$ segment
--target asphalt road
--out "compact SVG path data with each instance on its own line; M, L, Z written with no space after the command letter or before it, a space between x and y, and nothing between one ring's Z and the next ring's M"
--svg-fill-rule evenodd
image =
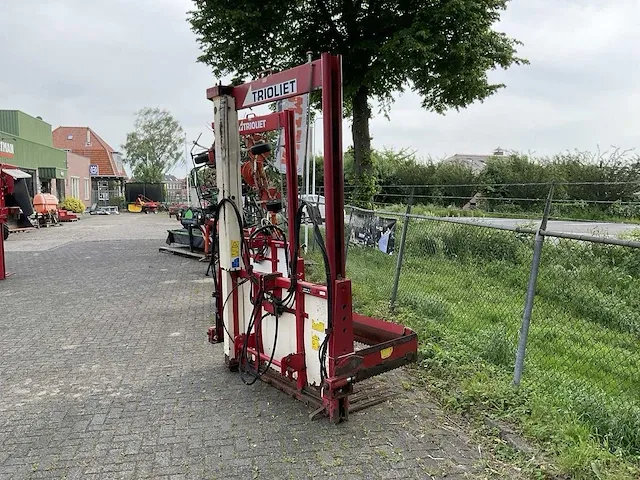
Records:
M584 234L600 236L616 236L636 230L640 230L640 225L636 224L605 222L562 221L558 220L550 220L547 226L547 230L565 233ZM514 227L525 227L536 228L539 224L540 220L528 219L517 219L484 217L460 217L459 220L470 223L474 223L484 225Z

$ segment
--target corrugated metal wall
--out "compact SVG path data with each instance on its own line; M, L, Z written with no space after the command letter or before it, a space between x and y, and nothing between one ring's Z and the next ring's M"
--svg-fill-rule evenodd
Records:
M12 135L19 136L19 127L17 111L11 110L0 110L0 131L8 133Z
M62 150L57 149L36 143L30 142L20 138L16 138L14 142L15 148L14 159L7 159L9 163L13 163L21 167L36 169L39 167L54 167L66 170L66 152Z
M19 111L18 114L19 133L20 137L26 140L51 147L53 146L51 125L42 120L30 116L24 113Z
M6 132L13 135L18 136L29 141L51 147L53 146L51 125L44 121L26 114L20 111L12 110L0 110L0 131Z

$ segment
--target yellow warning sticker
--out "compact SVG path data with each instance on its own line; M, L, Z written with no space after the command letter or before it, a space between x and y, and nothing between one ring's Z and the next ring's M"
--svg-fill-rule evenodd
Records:
M325 331L325 326L324 322L318 320L314 320L313 318L311 319L312 325L312 329L319 332L324 333Z
M240 246L240 242L237 240L232 240L230 244L230 249L231 257L237 257L239 256Z
M311 341L311 345L313 350L318 351L320 347L320 339L318 335L312 334Z
M393 352L393 347L389 347L384 349L383 348L380 352L382 360L383 359L385 359L391 356Z

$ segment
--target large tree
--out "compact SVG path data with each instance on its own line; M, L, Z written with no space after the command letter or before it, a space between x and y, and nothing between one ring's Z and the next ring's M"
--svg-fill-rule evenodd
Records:
M516 47L520 43L492 29L509 0L260 0L194 0L196 8L189 13L189 21L203 52L198 60L211 66L216 76L234 75L238 78L254 77L267 69L282 70L305 62L307 51L318 53L326 51L343 56L343 78L345 111L352 116L355 173L358 184L358 196L362 200L371 195L374 186L370 180L372 169L369 123L372 113L370 100L376 98L385 110L391 103L393 93L409 88L421 94L423 108L442 113L451 108L459 109L493 94L505 85L489 82L487 72L498 67L504 68L527 61L516 56Z
M133 175L136 180L147 182L160 182L164 180L164 175L178 164L184 162L184 135L183 130L178 121L166 110L146 107L137 112L133 131L127 134L126 141L122 146L125 151L125 162L131 166Z

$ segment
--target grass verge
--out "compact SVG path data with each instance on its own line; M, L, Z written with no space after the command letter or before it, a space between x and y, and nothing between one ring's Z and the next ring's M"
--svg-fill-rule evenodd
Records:
M473 416L489 416L506 421L552 456L556 468L532 470L532 476L611 479L640 478L640 250L570 241L547 242L544 248L522 385L517 389L511 385L514 359L532 253L532 238L485 228L428 221L410 221L396 309L390 311L388 302L397 258L372 249L349 247L347 271L353 282L354 307L358 312L404 323L417 331L420 342L420 360L412 372L448 408ZM312 278L323 274L311 271Z

